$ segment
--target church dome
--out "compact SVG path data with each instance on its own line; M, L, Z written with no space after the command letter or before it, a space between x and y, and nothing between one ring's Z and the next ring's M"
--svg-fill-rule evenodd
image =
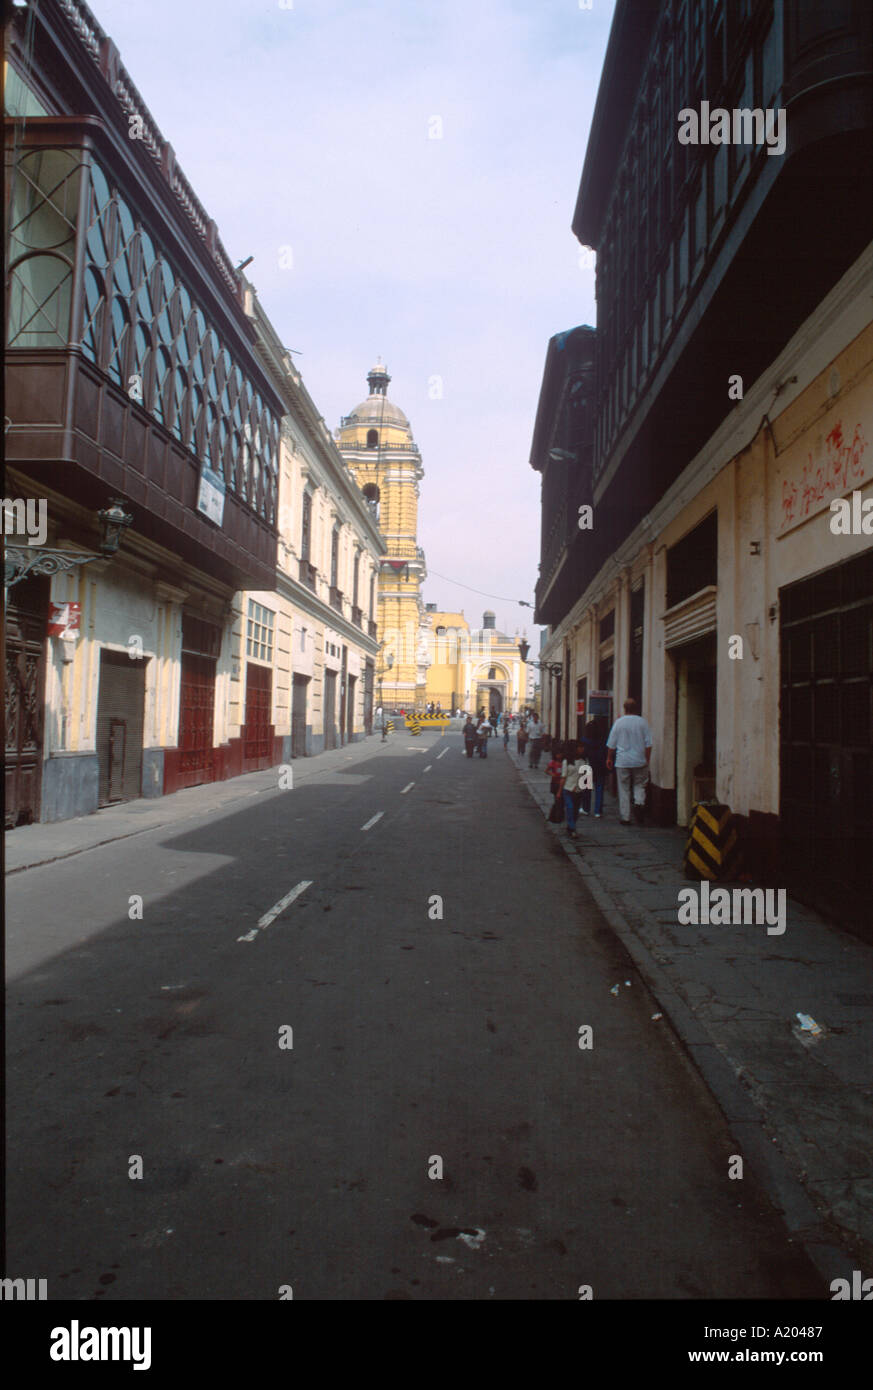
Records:
M394 425L408 430L410 428L408 419L402 411L382 394L373 394L365 401L356 406L344 423L349 425L357 423L370 425L375 424Z
M370 389L370 396L358 405L354 409L344 420L344 426L363 425L381 425L397 427L409 431L409 422L404 412L387 399L387 387L391 379L386 367L379 360L369 371L367 378Z

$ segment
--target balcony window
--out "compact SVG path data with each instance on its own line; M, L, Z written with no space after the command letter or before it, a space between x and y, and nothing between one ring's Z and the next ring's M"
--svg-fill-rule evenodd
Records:
M86 219L85 322L82 343L84 354L127 392L130 375L143 377L143 405L188 449L198 452L205 463L224 474L228 486L267 520L275 515L278 424L229 351L124 198L112 190L100 167L92 163L87 172L90 182ZM49 151L56 159L65 152Z
M30 116L44 117L50 114L45 106L28 84L24 82L11 64L6 64L4 101L7 116L20 118Z
M123 388L127 389L126 365L128 338L130 327L126 300L118 295L112 298L110 322L110 344L107 370L110 376Z
M375 429L370 429L367 433L367 448L376 448L379 442L378 435L378 431Z
M85 324L82 342L83 354L95 364L100 360L105 299L105 282L94 267L88 266L85 272Z
M80 154L65 150L46 150L23 154L15 171L9 219L9 347L65 347L69 337L73 263L75 251L76 219L81 175Z

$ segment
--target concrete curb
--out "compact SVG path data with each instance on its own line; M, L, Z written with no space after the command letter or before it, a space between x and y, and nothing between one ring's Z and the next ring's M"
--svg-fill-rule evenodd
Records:
M813 1204L799 1179L768 1135L765 1115L755 1104L720 1049L715 1038L679 994L664 970L653 958L601 882L572 845L545 820L545 828L552 833L579 874L599 910L625 949L720 1109L739 1152L753 1163L756 1178L781 1217L792 1241L801 1247L828 1289L835 1278L851 1278L857 1261L833 1244L836 1233ZM547 815L551 797L539 794L517 762L513 764L539 810Z

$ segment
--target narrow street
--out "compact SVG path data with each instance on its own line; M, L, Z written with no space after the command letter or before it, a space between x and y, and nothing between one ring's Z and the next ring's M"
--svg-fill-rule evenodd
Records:
M576 1299L587 1284L596 1299L821 1298L827 1293L748 1173L741 1183L727 1177L733 1145L720 1113L639 978L500 746L469 762L457 733L411 739L401 729L384 748L370 738L291 790L272 790L10 877L7 884L8 1264L49 1279L49 1299L275 1299L290 1284L294 1299L362 1300ZM582 1026L593 1028L593 1048L578 1046ZM293 1048L279 1046L283 1028L293 1029ZM258 923L305 884L268 924Z

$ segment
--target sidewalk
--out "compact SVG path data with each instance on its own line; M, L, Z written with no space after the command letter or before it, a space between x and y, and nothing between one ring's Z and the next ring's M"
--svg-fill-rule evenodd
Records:
M785 933L769 935L764 925L679 926L679 889L690 886L683 873L685 830L620 826L616 800L607 793L602 820L579 815L575 842L567 837L565 826L544 825L561 843L657 1000L665 1018L651 1027L672 1025L723 1110L746 1166L755 1166L794 1237L801 1241L827 1281L858 1268L873 1276L873 1046L873 948L789 898ZM509 755L545 817L551 804L544 756L536 772L512 750ZM796 1013L810 1014L825 1031L815 1041L800 1033Z
M245 774L225 781L205 784L153 799L139 799L108 807L89 815L65 821L17 827L5 833L5 869L6 875L75 855L121 839L174 824L199 815L227 813L239 808L243 800L278 788L279 766L264 770ZM422 739L411 741L404 729L397 729L383 745L379 732L360 741L306 758L296 758L291 762L293 786L301 786L314 778L343 776L349 760L357 764L370 757L408 751L423 752L431 745Z

